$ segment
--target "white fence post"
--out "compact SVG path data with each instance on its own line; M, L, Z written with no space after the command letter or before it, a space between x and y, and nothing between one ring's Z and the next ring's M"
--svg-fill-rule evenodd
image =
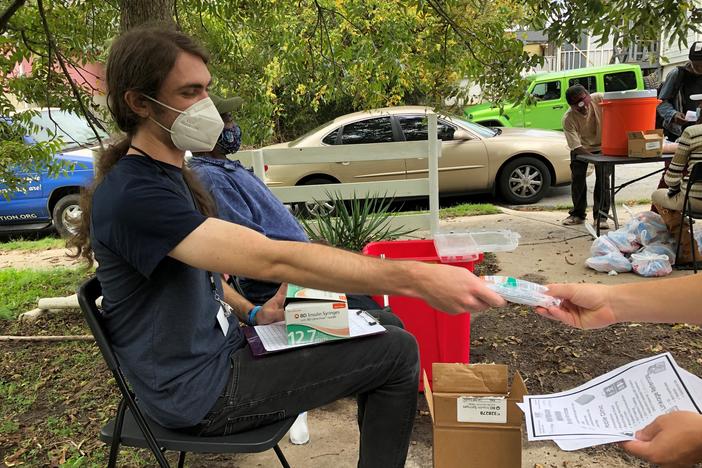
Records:
M438 134L437 115L433 112L428 115L428 161L429 191L430 223L432 236L438 231L439 223L439 206L438 151L440 151L440 142L438 142Z
M262 180L265 180L265 169L263 157L263 149L257 149L253 150L252 159L252 163L254 174Z

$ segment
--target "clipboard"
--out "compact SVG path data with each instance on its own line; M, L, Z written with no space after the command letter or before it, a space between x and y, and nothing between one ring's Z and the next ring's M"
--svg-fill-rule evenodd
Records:
M259 357L274 353L287 351L302 347L320 345L385 333L386 329L381 325L377 321L373 316L364 311L351 309L349 312L349 327L351 336L342 339L313 343L307 343L296 345L288 345L285 324L283 321L271 324L251 327L244 327L243 331L252 353L254 357Z

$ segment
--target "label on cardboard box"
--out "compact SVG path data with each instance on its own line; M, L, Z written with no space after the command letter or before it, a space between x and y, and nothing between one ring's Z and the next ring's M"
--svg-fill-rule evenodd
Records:
M653 150L661 148L661 146L662 146L660 141L655 141L657 142L647 142L645 145L645 149L648 150Z
M457 422L464 422L493 423L504 424L507 420L507 401L505 397L488 397L462 396L457 399Z

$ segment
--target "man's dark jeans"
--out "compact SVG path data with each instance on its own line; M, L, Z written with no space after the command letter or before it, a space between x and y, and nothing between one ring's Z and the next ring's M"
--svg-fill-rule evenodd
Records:
M330 403L347 396L357 396L360 439L359 467L404 467L412 428L416 413L419 367L417 343L412 335L397 327L387 326L387 333L366 338L347 340L257 358L253 358L248 346L233 353L231 357L231 372L227 387L205 419L190 431L202 435L223 435L242 431L301 413Z
M569 211L569 215L578 217L582 219L586 219L587 200L587 187L586 180L588 163L577 160L575 152L571 152L571 161L570 165L572 176L571 190L573 205L573 209ZM595 165L596 179L593 195L594 200L593 213L593 217L595 221L599 220L598 214L600 210L606 213L609 213L611 203L609 189L610 191L610 182L611 170L603 170L602 166ZM600 201L600 196L603 184L605 191L605 198Z

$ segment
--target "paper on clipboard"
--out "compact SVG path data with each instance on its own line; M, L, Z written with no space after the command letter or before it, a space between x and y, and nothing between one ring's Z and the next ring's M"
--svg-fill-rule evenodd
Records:
M256 326L254 327L255 333L263 348L263 352L258 353L254 350L255 355L281 351L300 347L309 346L307 343L292 345L288 344L285 323L281 321L272 324ZM352 309L349 312L349 326L350 336L348 339L382 333L387 330L381 325L368 313ZM252 338L248 332L247 339L252 345Z

